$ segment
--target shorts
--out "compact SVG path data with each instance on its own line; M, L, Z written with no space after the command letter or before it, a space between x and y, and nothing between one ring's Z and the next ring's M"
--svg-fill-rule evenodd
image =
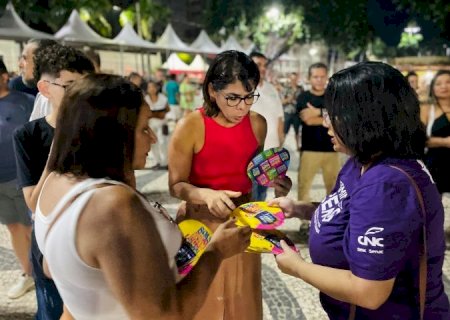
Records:
M166 119L169 120L177 122L177 121L181 119L183 115L183 111L179 105L170 105L170 110L166 115Z
M24 199L22 191L16 188L17 183L15 179L10 181L0 183L0 223L5 225L19 223L27 226L31 225L31 221L30 217L28 213L28 209Z

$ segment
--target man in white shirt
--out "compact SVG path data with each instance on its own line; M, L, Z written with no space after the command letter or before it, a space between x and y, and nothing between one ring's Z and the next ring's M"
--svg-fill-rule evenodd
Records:
M265 150L271 148L283 146L284 138L284 114L282 104L278 92L272 84L265 80L268 59L262 54L257 52L253 52L249 55L258 67L260 74L260 81L257 88L257 92L261 95L256 103L252 105L251 110L261 114L266 119L267 125L267 133L264 148ZM253 185L253 197L255 201L264 201L266 197L267 187L257 185Z

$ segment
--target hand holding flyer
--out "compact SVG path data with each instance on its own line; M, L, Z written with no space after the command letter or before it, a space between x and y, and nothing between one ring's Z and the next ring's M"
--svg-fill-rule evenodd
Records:
M282 232L278 230L253 230L250 240L250 244L246 251L252 253L269 253L277 255L283 252L283 250L280 244L280 241L283 240L294 250L298 253L298 250L293 242Z
M280 240L284 240L293 250L298 251L292 241L282 232L275 229L284 223L284 214L280 208L268 206L266 202L250 202L240 206L233 211L231 216L236 217L236 226L249 226L252 228L252 232L250 240L250 244L246 251L252 253L267 253L278 254L283 252L280 244Z

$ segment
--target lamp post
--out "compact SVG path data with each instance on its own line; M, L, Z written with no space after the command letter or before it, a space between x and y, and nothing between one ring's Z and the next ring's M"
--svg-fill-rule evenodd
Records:
M274 21L279 18L280 14L280 10L277 7L273 6L266 12L266 17L271 20Z
M421 34L420 35L421 28L417 25L415 21L411 21L404 29L404 33L406 34L405 41L400 46L416 48L418 49L417 55L421 57L420 46L419 48L419 43L423 38ZM402 39L403 41L403 37L402 35Z
M141 20L140 3L139 1L135 3L136 12L137 30L139 36L142 37Z
M421 30L422 29L418 26L414 25L411 25L406 27L405 26L404 31L410 35L418 34Z

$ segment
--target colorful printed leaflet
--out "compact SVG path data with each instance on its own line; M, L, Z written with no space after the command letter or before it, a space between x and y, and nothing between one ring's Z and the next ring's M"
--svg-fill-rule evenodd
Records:
M247 173L249 177L252 181L256 181L259 185L271 187L273 185L273 181L276 177L285 175L288 169L290 158L290 154L286 149L282 148L273 148L261 152L257 156L252 159L247 168Z
M179 224L179 228L184 238L181 246L175 258L179 274L183 277L189 273L196 264L206 248L211 238L212 234L211 230L206 226L200 222L195 220L184 220Z
M284 223L284 214L279 207L272 207L268 206L266 202L250 202L241 205L232 212L231 216L236 217L236 226L250 226L251 229L269 230L274 229Z
M250 244L246 251L250 253L269 253L277 255L283 252L280 244L280 240L284 240L293 250L298 251L293 242L282 232L278 230L253 230L250 240Z

